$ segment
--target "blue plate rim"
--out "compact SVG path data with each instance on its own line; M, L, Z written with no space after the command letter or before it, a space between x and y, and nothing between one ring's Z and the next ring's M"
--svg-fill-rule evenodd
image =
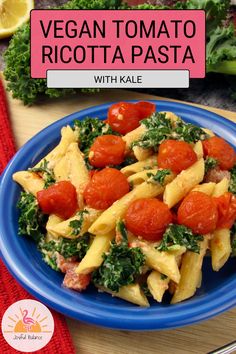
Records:
M76 319L93 324L114 329L120 329L140 331L147 330L157 330L175 328L205 320L229 309L236 305L236 277L222 287L207 295L208 300L208 304L205 304L204 297L197 299L197 308L193 311L192 307L193 303L186 302L175 305L169 316L162 316L158 317L158 310L155 314L154 319L147 315L145 310L134 307L134 311L129 308L131 314L125 318L121 310L112 314L105 310L103 306L97 308L97 314L91 313L82 303L80 311L76 311L72 307L63 305L55 299L55 293L46 294L41 288L31 284L30 280L26 279L23 271L12 260L6 249L1 236L0 243L0 247L2 251L2 258L11 273L21 284L25 288L38 299L55 310ZM0 211L3 206L3 201L1 197L1 192L9 176L11 176L11 171L19 158L25 150L29 149L47 132L53 131L81 116L93 115L97 111L107 109L113 102L105 104L91 107L71 114L55 122L42 130L32 138L20 149L9 163L1 177L0 194ZM170 111L176 108L184 111L195 112L207 118L223 126L224 130L228 130L236 132L236 127L234 123L217 114L211 112L191 105L176 102L160 100L149 100L157 105L158 111L161 106L168 106ZM1 222L0 227L0 235L2 236L4 230ZM128 102L136 102L139 100L131 100ZM224 301L222 303L222 297L224 297Z

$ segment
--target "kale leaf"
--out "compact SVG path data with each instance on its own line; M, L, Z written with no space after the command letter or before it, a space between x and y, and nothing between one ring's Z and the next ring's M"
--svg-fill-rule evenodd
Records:
M200 140L205 140L208 136L201 128L194 125L190 123L186 123L179 118L175 123L173 127L171 120L167 118L165 113L154 113L150 118L140 121L147 129L144 133L139 140L133 142L131 147L136 146L141 147L145 149L154 148L155 152L157 150L159 145L166 139L178 140L182 140L190 143L194 143Z
M199 241L203 241L203 236L193 234L192 230L183 225L171 224L170 224L166 230L163 236L163 238L160 244L157 248L160 251L167 251L173 248L173 246L177 245L181 246L185 246L187 250L197 253L201 252L200 251Z
M137 275L141 274L141 268L145 262L145 258L140 248L139 247L129 248L127 234L124 223L120 222L117 226L120 233L122 237L122 241L118 244L114 241L111 242L111 246L109 252L103 255L104 260L102 265L94 272L92 278L95 285L102 286L107 288L114 292L118 292L121 287L129 284L133 284Z
M17 206L19 210L20 214L18 222L18 231L20 235L25 235L29 236L38 243L45 233L45 228L46 222L48 217L40 211L37 202L36 198L30 193L25 192L21 192L19 202L18 200Z
M230 170L231 176L229 187L229 191L234 194L236 195L236 165L234 165L234 167Z
M84 257L89 247L90 237L90 233L85 233L84 235L78 238L74 239L69 239L61 237L57 240L52 240L46 243L45 237L41 239L38 245L40 252L42 253L43 259L51 268L55 270L59 270L57 266L57 258L56 254L57 252L65 258L69 258L75 256L80 260Z
M48 163L49 163L45 158L41 163L39 167L36 167L28 169L31 172L42 173L42 176L45 182L44 189L48 188L48 187L56 182L54 173L53 169L48 168Z
M77 213L77 216L79 216L79 219L70 221L69 225L72 229L71 235L76 235L76 236L80 234L82 227L84 219L84 214L88 214L90 213L86 210L82 210Z
M207 157L204 162L205 164L205 174L218 165L218 161L215 159L211 157Z
M147 171L147 176L150 177L148 181L147 179L147 183L157 183L163 186L164 184L165 178L166 176L171 174L171 171L168 169L164 169L162 170L158 170L155 175L152 173L148 173Z

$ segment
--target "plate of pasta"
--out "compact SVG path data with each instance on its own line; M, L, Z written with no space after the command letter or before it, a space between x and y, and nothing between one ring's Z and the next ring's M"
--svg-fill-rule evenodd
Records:
M115 329L138 330L156 330L179 327L210 318L236 305L236 152L236 129L235 124L211 112L185 104L163 101L130 101L101 105L77 112L56 122L43 130L22 147L10 162L2 176L0 188L0 229L2 258L14 277L39 300L63 314L82 321Z

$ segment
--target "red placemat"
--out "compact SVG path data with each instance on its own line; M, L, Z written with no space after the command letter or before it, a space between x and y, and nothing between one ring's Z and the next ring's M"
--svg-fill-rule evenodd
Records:
M8 114L6 98L2 82L0 81L0 174L1 174L6 165L15 152L16 151ZM55 327L53 336L50 342L42 349L33 353L52 354L56 353L59 354L75 354L75 350L73 346L70 334L64 317L55 311L51 310L54 319ZM0 320L7 308L15 302L24 299L34 299L31 295L18 284L10 274L1 260L0 261L1 287L0 288ZM0 330L0 352L6 354L20 353L20 352L11 348L3 337Z

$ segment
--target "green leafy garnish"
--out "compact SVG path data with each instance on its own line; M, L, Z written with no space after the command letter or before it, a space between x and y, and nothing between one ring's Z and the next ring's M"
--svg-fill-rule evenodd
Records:
M163 186L164 184L165 178L166 176L171 174L171 171L168 169L164 169L162 170L158 170L155 175L152 173L148 173L147 171L147 176L150 177L149 180L146 181L149 183L157 183Z
M165 274L161 274L161 280L164 280L168 278Z
M81 232L82 227L84 219L84 214L88 214L90 213L86 210L82 210L77 213L77 216L79 216L79 218L78 220L74 220L70 221L69 225L72 229L72 230L71 234L76 236L80 234Z
M65 258L69 258L75 256L80 260L84 257L89 247L90 238L90 234L88 232L82 236L78 238L74 239L60 238L57 240L52 240L46 243L45 237L41 239L38 246L39 249L42 253L43 259L51 268L55 270L59 270L57 266L57 261L56 263L57 258L56 253L57 252Z
M140 139L132 143L132 147L137 146L147 149L152 148L157 151L159 146L164 140L168 139L177 140L181 140L185 141L189 143L193 142L194 143L200 140L205 140L208 136L202 129L190 123L186 123L179 118L173 126L171 120L167 118L165 113L154 113L150 118L140 121L147 129Z
M43 181L44 179L45 183L44 187L45 189L56 182L54 173L53 169L48 168L48 163L49 163L45 158L41 163L39 167L36 167L28 169L31 172L42 173Z
M205 174L218 165L218 161L215 159L211 157L207 157L204 162L205 162Z
M47 216L43 214L39 209L37 201L35 197L30 193L25 192L21 192L19 202L18 200L17 206L19 210L20 214L18 224L18 231L20 235L24 235L29 236L38 243L45 233L45 227L47 219Z
M128 243L127 233L123 222L119 222L117 227L122 237L122 241L118 244L114 241L111 242L111 247L108 253L103 255L104 260L102 265L94 272L92 277L94 284L100 286L105 287L111 290L111 291L118 292L121 287L130 284L134 284L137 275L141 274L141 269L145 262L145 258L140 248L139 247L129 248Z
M229 187L229 191L234 194L236 195L236 165L234 165L234 166L230 171L231 175Z
M160 251L167 251L173 249L173 246L185 246L187 250L197 253L201 252L200 251L199 241L203 241L203 236L193 234L192 230L185 226L181 225L174 224L170 224L166 230L163 236L163 238L160 244L157 248Z

